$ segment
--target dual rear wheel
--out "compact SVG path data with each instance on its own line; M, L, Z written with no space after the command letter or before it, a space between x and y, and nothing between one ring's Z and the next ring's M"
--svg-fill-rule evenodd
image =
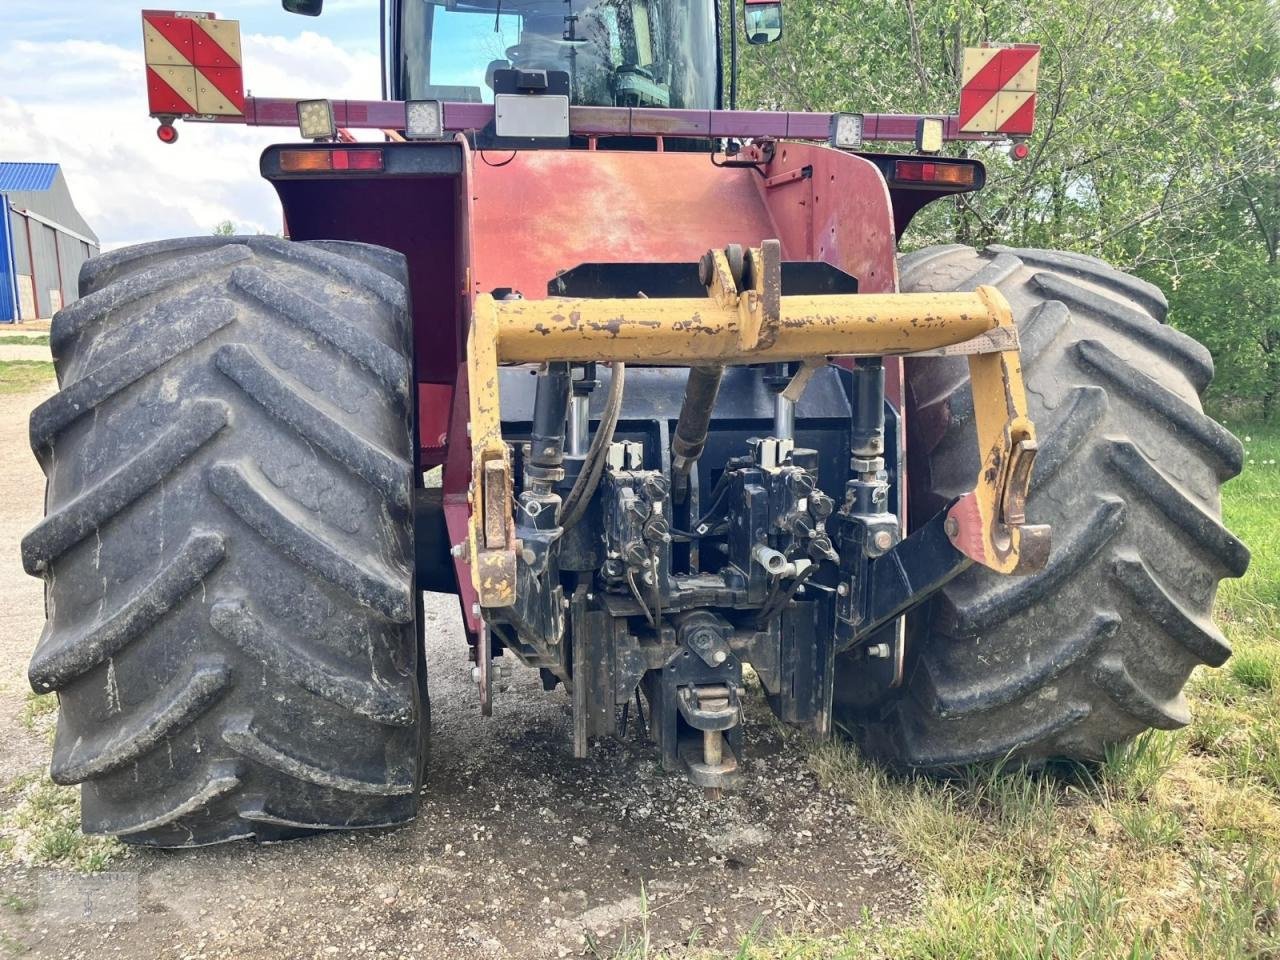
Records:
M146 245L104 255L85 265L80 299L57 315L50 337L60 390L31 416L32 447L48 478L47 516L23 541L25 569L45 579L48 621L28 671L35 691L58 693L61 708L51 768L56 782L82 784L84 829L157 846L189 846L241 838L275 840L315 830L387 826L413 818L422 779L428 713L412 523L415 488L411 343L404 258L361 244L250 238L199 238ZM911 620L907 684L894 696L868 705L837 695L837 722L880 759L927 770L993 758L1099 757L1109 742L1188 721L1182 686L1197 663L1222 664L1230 650L1209 618L1217 580L1242 573L1249 554L1218 522L1218 485L1240 469L1241 446L1198 405L1213 368L1204 348L1161 323L1165 302L1157 290L1090 258L1037 251L943 247L908 256L902 263L903 290L946 290L995 283L1018 315L1031 413L1042 439L1028 515L1055 528L1049 567L1032 578L1004 578L972 569ZM928 359L908 362L911 502L918 521L967 488L977 469L965 362Z

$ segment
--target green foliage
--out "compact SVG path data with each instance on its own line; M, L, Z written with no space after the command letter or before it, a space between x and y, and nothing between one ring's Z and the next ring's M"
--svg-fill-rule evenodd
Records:
M988 165L988 186L975 196L935 204L916 219L904 245L957 241L1051 247L1094 254L1160 284L1170 297L1170 322L1207 343L1220 371L1214 390L1220 400L1247 401L1269 416L1280 400L1280 86L1280 11L1275 0L940 0L788 0L783 42L744 49L741 107L944 114L956 112L962 49L986 41L1036 41L1043 45L1036 130L1028 159L1016 164L1001 145L953 145L947 150L976 157Z

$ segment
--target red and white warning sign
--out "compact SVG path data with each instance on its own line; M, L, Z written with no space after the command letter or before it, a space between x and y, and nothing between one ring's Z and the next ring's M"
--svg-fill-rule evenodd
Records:
M964 49L959 116L960 130L967 133L1001 133L1015 135L1028 135L1033 131L1040 49L1038 44L1015 44L1000 46L987 46Z
M186 116L195 115L240 116L244 114L245 102L242 74L239 21L219 20L212 13L145 10L142 15L150 113L154 116Z

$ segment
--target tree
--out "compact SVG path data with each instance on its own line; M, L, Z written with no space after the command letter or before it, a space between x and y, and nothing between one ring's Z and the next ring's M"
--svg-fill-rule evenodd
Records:
M220 222L214 228L212 232L213 236L234 236L237 232L235 223L229 219Z
M787 0L785 39L770 47L748 47L743 56L742 107L944 114L956 111L961 50L984 41L1037 41L1043 45L1036 131L1028 159L1017 164L1000 145L956 145L948 149L982 159L989 169L987 187L976 195L933 205L915 221L906 243L963 242L1045 246L1090 252L1159 282L1171 293L1170 321L1207 341L1219 364L1218 395L1254 398L1272 410L1280 394L1280 322L1276 316L1276 226L1280 221L1280 90L1280 22L1276 0L935 0Z

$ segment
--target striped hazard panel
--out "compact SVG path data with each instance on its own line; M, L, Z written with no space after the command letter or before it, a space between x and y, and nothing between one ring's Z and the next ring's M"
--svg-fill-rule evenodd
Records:
M959 117L960 131L968 133L1000 133L1014 135L1029 135L1033 130L1040 48L1037 44L1017 44L1006 46L988 46L964 49Z
M218 20L213 14L149 10L142 13L149 105L152 116L243 116L245 105L238 21Z

